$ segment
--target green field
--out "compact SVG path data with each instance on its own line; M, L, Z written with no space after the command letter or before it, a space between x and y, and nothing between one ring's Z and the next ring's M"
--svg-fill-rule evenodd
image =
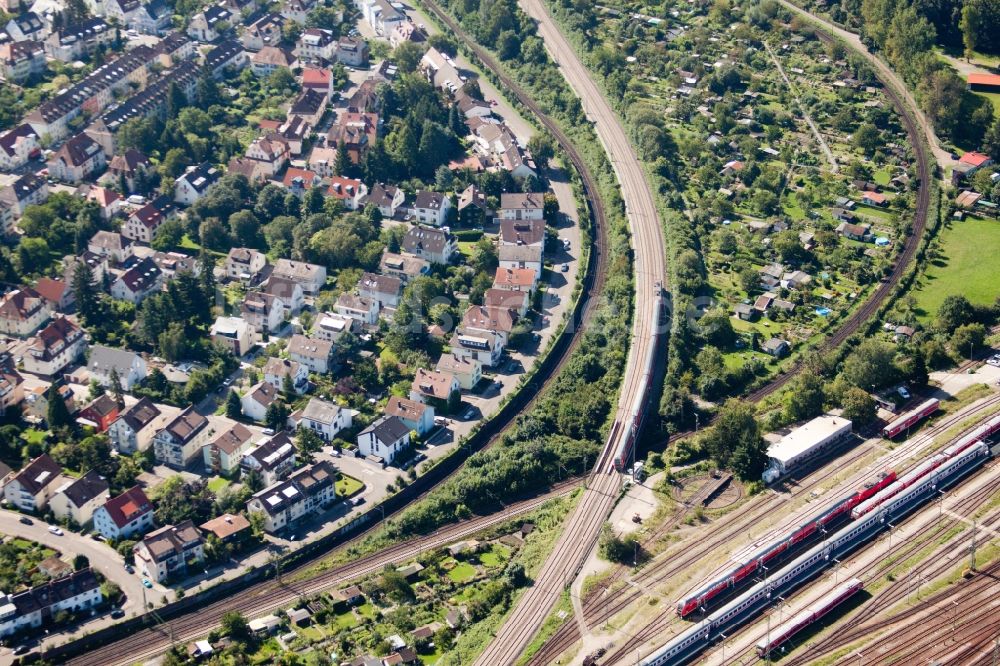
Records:
M980 96L985 98L991 102L994 108L995 114L1000 114L1000 93L988 93L978 92L974 93Z
M464 562L458 562L447 574L450 579L456 583L465 583L473 579L478 573L475 567L468 563Z
M223 490L230 485L230 482L226 479L222 477L217 477L210 480L207 485L208 489L213 493L217 494Z
M920 280L920 286L914 293L921 319L932 318L947 295L963 294L974 304L990 304L1000 295L1000 282L997 278L995 258L1000 255L1000 220L967 219L961 222L952 222L942 231L940 236L944 258L937 260L926 266L926 271Z

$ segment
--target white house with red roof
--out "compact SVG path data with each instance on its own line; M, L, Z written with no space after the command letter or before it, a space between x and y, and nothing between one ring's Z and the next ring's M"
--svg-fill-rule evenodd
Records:
M102 506L96 509L93 515L94 527L97 531L110 540L117 540L144 534L154 526L154 507L143 491L139 486L134 486L122 494L110 499Z

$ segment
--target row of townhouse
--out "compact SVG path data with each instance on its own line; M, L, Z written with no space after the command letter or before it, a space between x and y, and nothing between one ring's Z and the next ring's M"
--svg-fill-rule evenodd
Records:
M88 567L15 594L0 594L0 636L5 637L21 634L32 629L37 629L51 622L62 612L78 615L89 611L102 603L103 599L100 584L92 570Z

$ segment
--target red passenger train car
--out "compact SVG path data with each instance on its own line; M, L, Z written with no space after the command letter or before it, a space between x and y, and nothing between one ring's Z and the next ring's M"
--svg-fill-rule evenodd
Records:
M915 408L901 415L883 428L883 437L891 439L906 431L938 410L941 402L937 399L928 399Z

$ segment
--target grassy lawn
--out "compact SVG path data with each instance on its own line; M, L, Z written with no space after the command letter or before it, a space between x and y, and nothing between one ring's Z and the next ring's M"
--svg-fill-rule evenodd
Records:
M347 475L341 474L336 484L336 492L338 497L349 497L361 491L366 486L363 482L353 477Z
M491 549L478 555L479 560L483 565L491 568L500 566L506 562L510 556L510 549L500 544L494 544Z
M785 201L783 207L785 214L789 216L792 220L803 220L806 216L806 211L801 206L795 193L790 193L785 197Z
M992 93L976 92L975 94L985 98L991 102L994 108L995 114L1000 114L1000 93Z
M921 279L919 288L914 293L921 318L928 319L934 316L945 297L949 295L963 294L974 304L991 304L1000 294L1000 280L997 281L994 258L1000 255L1000 220L970 219L960 222L952 222L942 231L940 236L944 258L930 263Z
M458 562L448 573L448 577L453 581L460 584L472 580L478 573L475 567L466 562Z
M230 485L230 482L226 479L222 477L217 477L210 480L207 485L208 489L213 493L217 494Z
M361 616L370 619L375 619L375 607L371 603L366 601L365 603L361 605L356 607L356 612Z
M335 619L331 624L333 625L335 630L350 629L358 625L358 621L355 617L352 611L348 611L348 612L337 615Z
M875 183L883 186L888 185L892 177L891 172L888 168L882 168L875 172L873 176L873 179Z
M28 428L21 433L21 438L30 444L35 444L42 445L48 432L34 428Z

